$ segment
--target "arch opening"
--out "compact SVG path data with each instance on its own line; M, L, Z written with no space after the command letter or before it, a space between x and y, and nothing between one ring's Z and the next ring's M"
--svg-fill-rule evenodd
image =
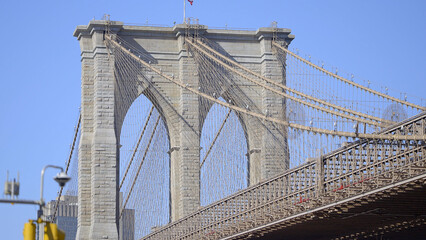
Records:
M170 220L170 157L168 153L170 146L168 132L165 124L164 119L157 109L147 97L142 94L132 103L126 114L121 129L119 143L119 163L120 167L119 180L119 186L122 184L120 191L120 208L124 208L120 222L120 234L123 234L124 239L139 239L148 234L156 227L167 224ZM127 166L131 163L130 167Z
M248 178L247 142L244 130L238 117L232 110L227 119L228 109L223 107L218 104L214 104L210 109L204 121L200 138L200 144L201 148L200 153L200 202L201 206L205 206L211 203L221 199L231 194L248 186ZM222 98L218 99L222 101L226 101ZM223 123L224 127L219 131ZM215 139L218 132L217 140Z

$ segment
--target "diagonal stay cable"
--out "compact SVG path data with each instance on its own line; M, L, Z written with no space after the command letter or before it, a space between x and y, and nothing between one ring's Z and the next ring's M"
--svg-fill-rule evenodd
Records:
M78 134L80 128L81 120L81 112L80 112L76 129L75 130L75 131L71 148L69 155L65 172L66 173L68 172L72 157L74 152L75 146L77 140ZM57 202L56 200L55 208L53 216L53 219L57 218L56 217L57 212L59 204L60 199L62 195L63 189L65 187L61 187L59 192Z
M121 219L123 213L128 201L130 197L141 170L143 164L146 157L151 144L153 138L157 128L160 118L160 116L158 116L154 127L149 140L148 144L146 148L142 159L140 163L135 177L133 180L133 182L125 201L122 208L121 209L119 218Z
M394 122L373 116L363 113L351 110L328 102L300 92L285 85L274 81L259 74L230 59L230 58L218 52L209 46L195 39L194 41L199 45L205 48L216 55L223 59L227 62L253 75L273 85L281 88L292 93L297 95L301 97L318 103L323 105L343 112L347 112L356 116L364 117L364 118L373 120L378 122L382 122L390 124Z
M335 136L339 136L351 138L376 139L404 140L426 140L426 135L422 136L414 135L392 135L370 134L365 133L349 132L337 131L305 126L300 124L290 123L286 121L272 117L269 117L259 113L247 110L247 109L233 105L229 103L223 102L209 95L199 91L165 74L160 70L152 66L129 51L113 40L112 40L110 36L105 36L105 41L109 41L116 47L127 54L134 59L138 61L143 65L160 76L182 88L187 90L208 100L217 103L222 106L233 109L238 112L271 122L275 123L292 128L299 129L304 131Z
M339 76L325 69L314 64L295 54L279 44L273 40L272 44L282 50L299 60L309 65L314 68L327 74L339 80L363 90L369 92L373 94L392 101L423 111L425 111L426 109L425 107L422 107L412 103L395 98L386 94L381 93L372 89L368 88L349 80Z
M200 170L201 168L205 162L213 147L221 132L226 122L229 117L232 110L230 109L229 109L227 114L215 136L215 137L212 142L202 161L200 165Z
M255 80L235 69L219 59L189 41L186 42L191 45L201 52L206 55L211 59L212 59L227 69L248 80L266 89L279 95L292 100L300 103L306 106L325 112L344 118L353 120L359 122L368 124L372 126L379 126L380 123L366 119L361 118L339 112L319 106L309 102L307 102L296 97L290 95L284 92L279 91L265 84L259 82ZM349 112L350 110L345 108L345 112ZM272 83L275 81L269 80L267 81ZM262 76L262 79L267 79ZM321 100L316 100L319 101Z
M119 186L119 190L121 189L124 182L127 176L129 170L134 159L138 149L143 136L147 127L149 121L154 109L154 106L152 106L148 115L142 131L141 132L140 136L136 145L134 149L130 160L127 166L126 170Z

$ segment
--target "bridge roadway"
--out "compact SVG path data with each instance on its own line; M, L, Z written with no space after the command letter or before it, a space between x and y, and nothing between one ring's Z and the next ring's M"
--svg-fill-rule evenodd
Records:
M310 210L270 223L224 238L224 239L337 239L425 239L426 233L426 200L425 202L426 190L425 184L426 178L426 173L422 175L394 184L365 193L360 196L356 196ZM346 194L342 192L341 195Z
M291 169L278 176L250 187L203 208L193 214L171 223L144 237L144 239L378 239L423 239L426 234L426 148L425 141L389 140L359 140L296 168ZM424 136L426 132L426 111L416 116L383 130L379 134L394 135L417 135Z

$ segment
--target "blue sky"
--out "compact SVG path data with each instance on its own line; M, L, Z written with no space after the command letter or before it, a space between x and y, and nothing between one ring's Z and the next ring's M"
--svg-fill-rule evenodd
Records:
M0 82L0 173L1 187L6 179L6 170L13 178L19 170L21 178L21 199L39 199L40 170L49 163L63 166L68 154L80 102L80 51L78 42L72 35L76 26L87 24L92 18L101 19L104 13L110 14L112 20L122 21L127 24L159 24L172 26L174 21L181 24L183 0L169 1L123 1L100 0L84 1L80 0L68 1L3 1L0 6L0 21L2 25L0 36ZM279 27L291 28L296 37L292 45L331 65L377 84L420 97L425 97L426 41L426 1L343 1L339 0L311 1L287 1L281 0L261 1L247 0L243 1L223 0L210 1L194 0L194 6L187 5L187 16L199 18L200 23L212 27L247 28L254 29L267 26L273 21L277 21ZM23 225L29 218L35 218L37 207L32 206L0 204L2 239L21 239ZM45 199L50 200L56 196L57 184L51 179L58 171L51 169L46 172L45 187Z

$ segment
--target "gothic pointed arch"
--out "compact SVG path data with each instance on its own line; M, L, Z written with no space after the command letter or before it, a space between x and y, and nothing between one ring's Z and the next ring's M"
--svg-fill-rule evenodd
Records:
M202 206L209 204L248 186L248 174L247 147L247 143L244 130L239 117L234 112L222 107L215 103L209 110L203 125L200 138L201 151L200 156L200 202ZM222 98L218 99L222 101L226 101Z

